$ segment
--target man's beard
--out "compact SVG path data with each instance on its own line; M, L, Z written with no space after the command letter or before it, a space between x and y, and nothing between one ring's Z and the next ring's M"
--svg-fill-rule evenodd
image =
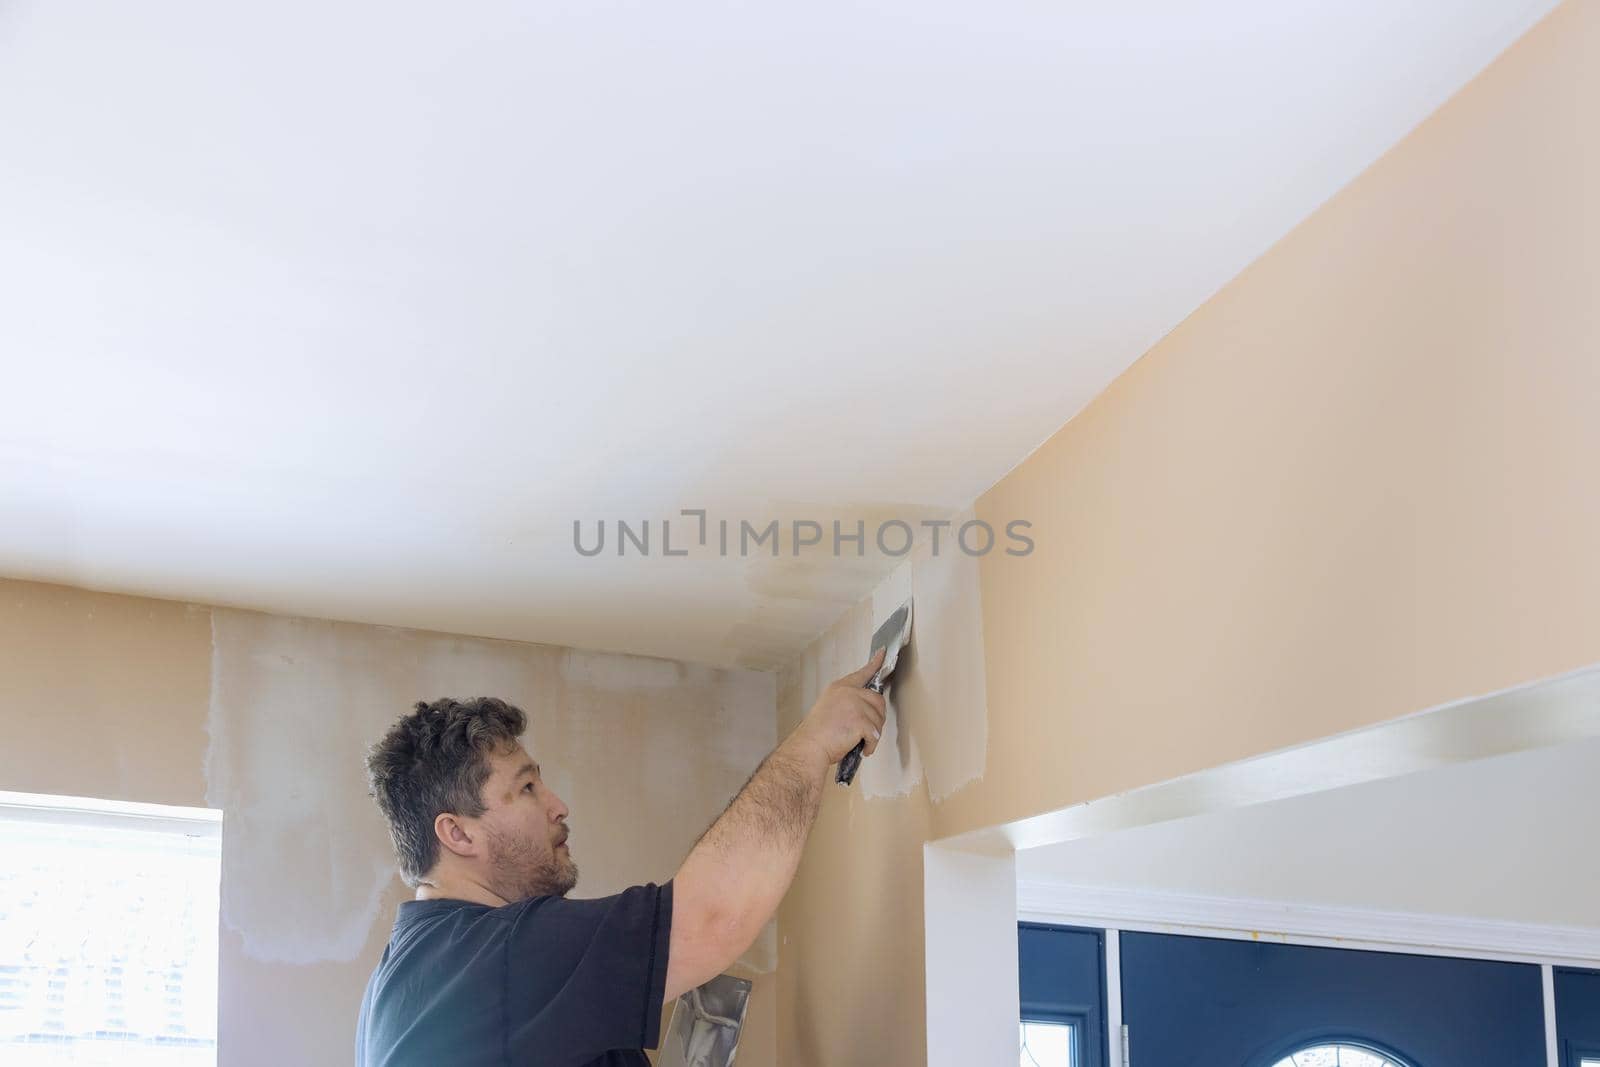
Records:
M578 868L569 855L563 858L556 847L541 853L527 839L505 835L490 827L488 837L494 891L505 900L515 902L538 896L564 896L573 889L578 879Z

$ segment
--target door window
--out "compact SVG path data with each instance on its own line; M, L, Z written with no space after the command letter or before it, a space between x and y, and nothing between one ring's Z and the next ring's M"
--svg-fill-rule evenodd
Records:
M1320 1044L1303 1049L1281 1059L1273 1067L1408 1067L1403 1062L1392 1056L1368 1047L1342 1043L1332 1044Z
M1063 1023L1024 1020L1021 1024L1021 1067L1078 1067L1078 1061L1075 1055L1076 1035L1074 1025Z

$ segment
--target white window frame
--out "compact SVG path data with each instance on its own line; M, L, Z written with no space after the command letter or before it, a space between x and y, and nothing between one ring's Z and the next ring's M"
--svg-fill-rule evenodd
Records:
M1080 1060L1077 1049L1082 1037L1079 1023L1022 1018L1020 1029L1025 1039L1028 1027L1038 1027L1065 1030L1068 1044L1069 1067L1078 1067ZM1022 1046L1027 1049L1025 1040Z

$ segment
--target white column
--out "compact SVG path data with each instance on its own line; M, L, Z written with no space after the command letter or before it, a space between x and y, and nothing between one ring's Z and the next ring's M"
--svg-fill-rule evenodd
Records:
M933 1067L966 1067L1016 1064L1021 1056L1015 854L984 855L930 843L924 847L928 1066Z

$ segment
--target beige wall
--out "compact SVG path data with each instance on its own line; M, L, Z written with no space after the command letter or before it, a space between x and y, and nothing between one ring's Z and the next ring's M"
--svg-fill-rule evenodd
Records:
M1600 208L1600 3L1568 3L1146 355L1094 403L977 503L977 513L998 528L1011 518L1031 519L1038 550L1023 559L990 554L981 567L981 636L987 696L983 775L937 802L924 785L904 798L830 794L780 924L779 1047L783 1065L911 1064L923 1061L921 841L1010 821L1600 660ZM906 727L915 742L945 721L908 706ZM781 723L801 713L793 682L779 687ZM868 931L854 941L833 935L840 925ZM923 649L911 670L932 665Z
M382 950L403 887L394 876L387 837L362 775L363 747L416 699L492 693L510 698L531 714L528 742L572 810L572 846L583 873L578 894L596 896L645 880L663 881L774 743L774 676L633 657L201 607L0 580L0 789L218 807L224 811L219 1021L222 1064L347 1064L364 983ZM775 947L771 930L743 963L757 985L741 1049L741 1063L775 1063Z
M103 595L59 586L0 580L0 716L6 742L0 746L0 788L38 793L65 793L186 806L205 805L204 765L210 678L210 614L206 609L172 602Z

